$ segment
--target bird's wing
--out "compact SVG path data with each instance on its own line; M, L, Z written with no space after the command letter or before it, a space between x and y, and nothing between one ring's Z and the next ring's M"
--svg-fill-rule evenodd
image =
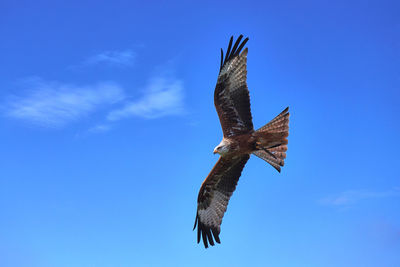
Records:
M220 243L219 234L223 216L226 211L229 200L235 189L240 176L243 169L250 156L247 154L227 159L222 157L218 161L202 184L198 197L198 205L194 228L198 227L197 236L197 242L199 243L201 238L203 239L204 245L207 249L209 243L214 246L214 238L217 243Z
M214 94L214 103L219 117L223 132L224 137L228 137L247 133L253 130L252 117L250 107L250 100L249 93L246 81L247 74L247 70L246 66L247 62L247 55L248 49L246 48L240 53L249 38L246 38L241 44L240 42L243 37L241 34L232 48L233 37L231 37L224 60L222 48L221 50L221 64L217 82Z

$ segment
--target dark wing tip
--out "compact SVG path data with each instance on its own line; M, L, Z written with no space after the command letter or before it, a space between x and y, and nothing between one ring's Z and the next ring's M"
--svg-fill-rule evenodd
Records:
M220 69L221 71L223 64L223 58L224 58L223 54L223 50L221 47L221 56Z
M194 224L193 231L194 231L197 225L198 219L198 214L196 213L195 223Z
M222 242L220 242L218 230L215 228L211 228L212 233L216 242L220 244Z
M232 48L233 39L233 36L231 36L226 53L225 58L223 56L223 52L221 48L221 58L220 71L221 71L224 65L233 58L240 54L240 52L243 48L249 39L248 37L244 39L242 43L240 44L241 40L243 37L242 33L238 38L233 46Z
M246 38L245 38L237 50L233 56L234 57L238 55L239 55L240 52L243 48L249 39L248 37Z
M197 237L197 243L200 243L200 240L203 239L203 243L206 249L207 247L208 249L208 245L214 246L215 245L214 240L214 238L216 242L220 244L219 233L216 227L210 227L201 222L198 216L199 215L196 215L195 226L193 230L195 229L196 225L198 226Z
M231 36L228 47L226 53L225 58L228 58L229 54L230 54L233 41L233 36Z
M202 233L202 237L205 248L208 248L207 236L205 230L204 232L204 228L201 232ZM200 225L199 226L200 228Z

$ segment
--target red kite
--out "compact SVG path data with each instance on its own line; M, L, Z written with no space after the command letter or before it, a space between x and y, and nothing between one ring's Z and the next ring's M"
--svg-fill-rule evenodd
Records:
M287 149L289 125L289 115L288 107L272 120L258 130L254 130L251 116L249 92L246 81L247 71L246 67L248 48L242 50L248 40L248 37L241 42L244 35L240 35L233 46L233 35L230 40L225 57L221 48L221 64L214 95L214 102L223 131L223 138L220 144L214 149L214 153L220 154L220 158L202 184L199 192L196 218L193 230L198 226L197 237L197 243L202 238L206 249L210 245L214 246L214 240L219 243L220 226L230 198L234 191L242 171L251 154L255 155L269 163L279 172L284 163Z

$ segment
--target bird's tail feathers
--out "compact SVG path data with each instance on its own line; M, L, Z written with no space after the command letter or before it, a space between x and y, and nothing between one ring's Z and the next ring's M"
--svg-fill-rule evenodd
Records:
M287 138L289 134L289 108L284 109L281 113L268 123L253 133L256 138L256 150L252 153L258 157L264 160L273 166L279 173L282 166L284 166L284 160L286 157L287 146L288 142Z

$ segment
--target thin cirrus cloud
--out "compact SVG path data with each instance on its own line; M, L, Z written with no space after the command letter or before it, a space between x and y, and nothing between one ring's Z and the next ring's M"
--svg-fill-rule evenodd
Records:
M132 51L130 50L126 50L120 51L116 50L114 51L104 51L88 58L83 62L83 65L90 65L105 64L115 66L131 66L134 62L136 54Z
M184 113L184 108L183 101L184 97L183 90L183 83L181 80L168 78L161 76L159 77L154 77L147 86L144 91L144 95L140 99L126 103L123 107L115 109L108 114L107 119L110 121L115 121L131 117L139 117L148 119L152 119L172 115L180 115Z
M116 84L111 82L101 82L91 85L79 85L56 82L57 81L47 81L40 79L35 79L26 83L27 91L23 96L14 96L10 98L6 105L6 116L13 118L23 120L42 127L57 128L64 126L69 123L76 121L100 109L114 104L125 98L124 93L122 88Z
M337 195L326 197L320 200L320 204L332 206L344 207L349 206L364 200L371 199L379 199L393 197L400 197L400 188L397 187L390 190L384 191L379 191L357 190L353 190L345 191Z
M138 117L146 119L153 119L173 115L180 115L184 113L184 90L182 80L173 77L173 68L163 68L158 71L157 75L153 76L143 91L143 95L138 99L128 101L122 87L113 82L102 82L80 85L47 80L35 77L26 79L22 86L23 94L9 96L2 108L3 114L11 118L22 120L37 126L52 128L60 128L102 109L108 114L103 121L88 129L87 133L97 133L110 131L113 123L122 119L132 117ZM89 58L79 65L105 65L128 66L133 64L135 53L130 50L122 51L105 51Z
M99 124L93 127L88 130L89 133L95 133L106 132L110 130L111 129L111 125L107 124Z

